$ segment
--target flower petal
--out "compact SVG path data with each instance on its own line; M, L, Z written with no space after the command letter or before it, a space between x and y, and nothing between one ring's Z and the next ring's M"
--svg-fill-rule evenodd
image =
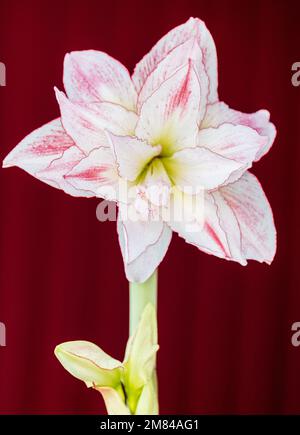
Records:
M184 188L195 188L196 190L203 189L214 189L225 183L234 172L241 169L244 165L234 160L227 158L208 149L203 147L197 147L193 148L186 148L175 153L171 157L163 159L163 163L167 171L169 176L175 185Z
M124 263L126 276L129 281L134 282L143 282L147 280L158 266L163 259L165 255L171 240L172 234L171 230L164 224L159 232L160 225L155 225L151 226L150 230L145 230L145 234L139 231L146 228L140 222L129 224L123 222L119 215L117 229L118 229L119 241ZM136 240L139 236L139 240L139 245L135 246L132 245L131 240ZM141 233L144 237L140 237ZM137 252L141 254L137 256ZM140 239L146 239L144 241Z
M138 96L138 109L140 109L143 103L160 87L163 82L169 78L179 69L191 60L193 64L199 80L201 97L198 118L198 122L201 122L206 110L208 87L208 78L203 63L203 57L202 52L198 44L196 36L190 37L190 39L174 48L157 66L151 74L147 78Z
M42 181L54 187L59 188L63 190L67 193L73 196L80 197L92 197L96 195L92 190L85 188L81 189L70 183L67 178L67 174L75 167L85 158L85 154L75 145L69 148L63 153L62 157L55 159L44 169L36 172L36 176Z
M204 218L201 214L200 221L202 226L198 232L195 224L191 226L191 222L175 219L169 223L173 231L175 231L189 243L196 246L201 250L208 254L212 254L221 258L229 259L233 259L240 262L242 264L246 264L240 253L239 249L234 258L229 245L228 236L220 224L217 206L213 194L206 192L204 201ZM232 219L233 217L231 213L228 218L232 220L232 236L239 239L239 230L237 220Z
M234 125L227 123L225 123L215 128L204 128L199 131L198 140L198 146L202 146L226 158L235 160L243 165L241 169L234 172L227 181L226 183L236 181L244 173L246 169L250 168L258 153L266 144L269 139L265 136L260 136L257 131L249 127L242 125Z
M270 114L267 110L260 110L254 113L250 114L243 113L229 108L225 103L221 102L216 103L207 106L207 110L205 118L202 123L201 128L214 127L218 127L224 123L231 123L235 125L242 125L250 127L255 130L260 135L267 138L265 144L259 149L258 149L254 160L257 161L268 152L272 145L276 136L276 129L273 123L269 122Z
M124 219L122 212L122 206L120 209L120 214L122 221L121 226L123 234L125 239L124 260L127 264L132 262L138 258L141 254L145 252L147 248L153 245L158 241L161 236L164 226L164 222L160 221L143 220L133 221L129 219ZM143 237L140 237L142 233Z
M202 230L204 223L204 202L205 194L204 190L199 190L196 194L189 189L181 190L177 187L173 187L168 210L167 209L168 214L164 216L165 220L174 230L178 232L181 225L184 225L185 231L188 232L199 232Z
M170 155L175 151L182 148L195 145L198 131L198 126L197 121L199 114L200 101L201 97L199 80L193 66L192 62L189 62L161 85L158 90L149 97L142 106L139 120L136 129L136 135L154 145L162 145L163 155Z
M85 153L89 153L93 149L105 146L109 147L105 129L119 135L128 135L133 133L137 120L137 115L133 112L126 110L121 106L116 104L104 102L100 103L75 103L70 100L61 92L56 89L56 95L60 108L62 119L62 123L67 133L72 137L75 142Z
M247 259L251 259L270 264L273 260L276 250L276 232L271 208L259 182L253 174L247 172L236 182L221 188L220 193L237 222L239 227L241 244L240 247L243 257ZM227 234L232 235L230 222L227 218L227 212L224 207L220 207L218 195L214 193L221 225L222 225Z
M85 382L88 387L94 386L100 386L117 387L120 383L121 374L123 367L121 362L111 357L93 343L85 341L72 341L60 344L55 349L55 355L66 370L76 378Z
M132 79L138 92L140 92L148 77L155 69L158 65L172 50L192 37L196 37L198 43L202 51L204 66L209 79L209 89L208 102L214 102L218 99L217 88L218 84L217 73L217 58L215 45L213 39L204 22L196 18L190 18L187 22L173 29L162 38L136 66Z
M162 146L152 146L145 142L135 137L125 136L118 136L108 133L108 134L117 165L119 175L130 181L134 181L141 173L145 167L155 156L159 155Z
M91 192L85 191L79 191L64 181L63 175L67 172L85 156L81 150L76 147L73 141L66 133L62 126L60 119L56 119L35 130L23 139L7 156L3 162L3 167L17 166L42 181L54 187L59 188L74 196L92 196Z
M88 103L93 102L107 101L121 105L129 110L135 110L136 102L136 92L127 69L119 62L105 53L93 50L71 52L65 56L64 67L64 84L68 97L72 100L78 102L84 102Z
M120 396L120 394L114 388L106 387L96 387L95 389L100 392L104 400L107 412L110 415L131 415L130 411Z
M257 179L247 171L239 180L221 188L217 191L206 193L204 213L204 229L200 232L190 231L184 222L172 222L171 226L173 230L178 232L186 241L196 246L203 251L225 259L239 262L243 265L247 264L246 259L252 259L270 264L274 257L276 249L276 233L271 208Z
M115 164L112 152L109 148L102 147L92 150L89 155L84 157L81 161L67 172L64 175L65 180L71 185L78 190L88 191L93 192L94 196L101 197L116 201L118 193L118 182L119 178L115 166Z

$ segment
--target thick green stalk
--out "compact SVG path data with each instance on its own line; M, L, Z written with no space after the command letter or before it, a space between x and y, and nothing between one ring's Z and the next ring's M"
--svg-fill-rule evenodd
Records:
M144 309L150 301L157 310L157 271L155 271L148 280L143 283L130 283L130 300L129 331L130 335L133 333L137 326L141 315Z

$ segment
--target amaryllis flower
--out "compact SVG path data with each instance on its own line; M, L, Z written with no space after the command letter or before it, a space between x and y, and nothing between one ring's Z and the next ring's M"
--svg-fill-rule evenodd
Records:
M155 308L149 303L143 311L137 328L128 341L123 363L111 357L95 344L85 341L75 341L63 343L56 347L55 354L65 369L78 379L83 381L89 387L93 387L102 394L108 413L116 415L141 414L154 415L158 414L158 406L155 382L156 353L159 347L157 343L157 325Z
M134 219L119 213L118 232L127 276L130 281L143 282L148 278L162 260L170 243L173 231L204 252L245 265L249 259L270 263L274 257L276 246L275 229L270 206L256 177L248 171L254 163L269 151L276 134L275 126L269 122L269 111L260 110L252 114L245 114L230 108L218 99L217 58L215 45L211 35L202 20L191 18L186 23L175 28L162 38L137 65L132 76L123 65L105 53L91 50L75 52L66 55L64 65L64 85L66 93L55 90L62 116L29 134L4 160L4 167L16 165L43 181L74 196L107 198L117 202L121 209L134 211ZM192 199L197 207L187 207L183 219L177 219L167 210L180 209ZM120 195L123 185L135 192L124 200ZM204 197L203 216L201 202Z

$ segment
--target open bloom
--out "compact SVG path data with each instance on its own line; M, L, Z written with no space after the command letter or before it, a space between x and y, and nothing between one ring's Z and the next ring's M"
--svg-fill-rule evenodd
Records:
M184 24L173 29L156 44L137 65L131 78L126 68L107 54L91 50L66 54L64 66L64 84L66 93L55 90L62 116L29 134L6 158L3 166L19 166L37 178L74 196L107 198L118 203L119 209L134 210L135 220L119 212L118 232L128 280L144 282L163 259L169 245L173 231L204 252L245 265L249 259L270 263L274 257L276 246L276 236L271 209L259 183L248 169L270 149L276 134L275 126L269 122L269 111L260 110L252 114L245 114L231 109L218 99L217 58L214 42L204 23L198 19L191 18ZM166 210L178 209L192 201L197 207L188 207L183 219L175 219L172 213L165 213ZM120 196L120 186L134 187L134 195L124 201Z
M144 310L137 328L133 335L128 339L124 361L121 362L111 357L95 344L85 341L75 341L63 343L56 347L55 354L65 369L75 377L85 382L88 387L92 387L101 393L106 405L108 414L115 415L142 414L153 415L158 414L158 406L155 379L156 353L158 349L157 338L157 328L155 308L149 303Z

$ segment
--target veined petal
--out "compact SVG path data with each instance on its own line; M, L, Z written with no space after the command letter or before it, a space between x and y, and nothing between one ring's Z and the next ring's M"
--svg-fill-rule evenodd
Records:
M148 237L148 243L139 248L139 251L142 251L140 255L130 262L127 261L130 248L129 247L129 243L130 234L127 234L126 227L119 217L117 226L120 245L124 263L126 276L129 281L134 282L143 282L147 280L158 266L163 259L166 253L172 237L172 231L164 223L162 230L159 235L156 227L156 234L159 236L154 240ZM137 230L141 230L139 224ZM154 235L151 231L150 234ZM149 243L150 240L153 243Z
M69 148L63 153L61 157L53 160L46 168L36 172L36 176L42 181L52 186L63 190L67 193L73 196L78 197L92 197L96 194L91 190L87 189L82 189L78 188L70 183L67 178L67 174L86 157L84 153L75 145Z
M235 160L243 165L240 169L234 172L227 181L227 183L235 181L241 176L246 169L251 167L252 163L255 159L258 152L266 145L268 138L260 135L252 128L242 125L234 125L227 123L225 123L215 128L204 128L199 131L198 140L198 146L207 148L211 151L229 159Z
M251 259L270 264L273 260L276 250L276 231L271 208L259 182L253 174L246 172L238 181L221 188L218 193L213 193L217 205L220 222L227 234L233 235L230 226L231 221L227 219L228 212L225 208L220 206L219 194L221 195L238 224L241 244L240 245L241 253L245 259Z
M60 119L55 119L30 133L7 155L3 162L3 168L18 166L33 175L37 172L49 166L52 160L61 157L64 152L74 144L73 140L68 136L62 126Z
M213 39L204 22L196 18L190 18L187 22L173 29L162 38L136 66L132 79L138 92L140 92L148 77L155 69L158 65L172 50L192 37L196 37L198 43L201 49L203 57L203 62L209 81L209 87L208 102L216 102L218 98L217 89L218 84L217 73L217 58L215 45Z
M83 158L84 154L75 145L72 139L66 133L62 126L60 119L56 119L35 130L23 139L7 156L3 162L3 167L17 166L44 182L54 187L64 190L65 192L74 196L92 196L91 192L85 191L79 191L64 181L63 175L67 172Z
M105 131L107 130L118 135L128 135L133 133L137 120L137 115L133 112L126 110L122 106L115 104L106 102L94 103L75 103L70 100L61 92L56 89L56 95L60 108L62 119L62 123L67 133L71 136L74 141L86 154L96 148L105 146L109 148L109 145Z
M180 232L180 227L184 226L185 232L199 232L202 230L204 223L204 204L205 194L204 190L200 190L196 193L192 192L191 189L181 190L177 187L173 187L169 205L168 214L165 219L169 226L177 232Z
M195 145L198 131L197 119L199 115L200 99L200 86L198 78L191 61L189 63L180 69L172 76L168 79L146 100L141 109L140 117L136 129L136 135L154 145L161 145L163 155L171 155L176 150Z
M129 415L131 414L129 409L128 408L125 404L120 395L114 388L108 387L96 387L95 389L100 392L104 400L106 407L106 408L108 415Z
M226 233L220 224L217 207L213 194L206 191L204 201L204 222L203 227L198 232L194 225L191 227L190 222L175 220L171 221L170 225L173 231L175 231L189 243L208 254L211 254L226 259L233 259L240 262L242 264L246 264L245 260L241 257L240 251L236 252L236 256L234 259L230 248ZM239 239L239 231L237 223L235 219L232 223L232 228L236 231L232 231L232 236Z
M163 231L164 225L162 221L141 220L137 221L133 221L128 218L124 219L121 207L120 214L122 221L120 224L125 241L125 248L123 253L125 262L130 263L137 259L139 256L147 250L147 248L155 244L159 239Z
M91 151L89 155L84 157L78 164L65 173L64 177L66 181L76 189L80 190L93 192L94 196L105 198L116 201L118 194L118 181L119 179L115 165L114 159L110 148L101 147Z
M274 257L276 249L276 233L271 208L257 179L247 171L239 180L210 193L206 193L204 208L204 226L201 232L191 232L184 222L172 222L170 227L187 241L207 253L229 260L237 261L243 265L247 264L247 258L270 264Z
M208 149L203 147L197 147L193 148L187 148L174 153L171 157L163 159L163 163L169 176L175 185L184 188L191 187L197 189L214 189L226 182L233 172L241 169L244 165L232 159L227 158Z
M218 127L224 123L231 123L235 125L242 125L250 127L255 130L260 135L267 138L263 146L258 149L255 157L253 160L257 161L265 154L268 152L272 145L276 136L276 129L273 123L269 122L270 114L267 110L260 110L254 113L250 114L243 113L229 108L229 106L222 102L216 102L218 103L208 105L206 115L202 123L201 128L214 127Z
M108 133L111 145L115 158L119 174L127 180L134 181L141 173L145 167L155 156L159 155L162 146L152 146L145 142L135 137L125 136L118 136Z
M199 106L198 121L200 124L206 110L208 90L208 78L203 63L203 57L202 52L198 44L196 36L195 35L176 47L163 59L158 64L154 70L147 78L138 96L138 109L140 109L143 103L160 87L163 82L169 78L179 69L187 64L190 60L192 61L199 80L201 98Z
M124 365L119 361L111 357L93 343L85 341L73 341L60 344L55 349L55 355L66 370L76 378L85 382L88 387L95 386L101 386L116 387L120 384L121 374Z
M121 63L105 53L93 50L71 52L65 56L64 67L64 84L68 97L72 100L78 102L84 102L88 103L93 102L106 101L122 105L129 110L135 110L136 102L136 93L128 71Z

